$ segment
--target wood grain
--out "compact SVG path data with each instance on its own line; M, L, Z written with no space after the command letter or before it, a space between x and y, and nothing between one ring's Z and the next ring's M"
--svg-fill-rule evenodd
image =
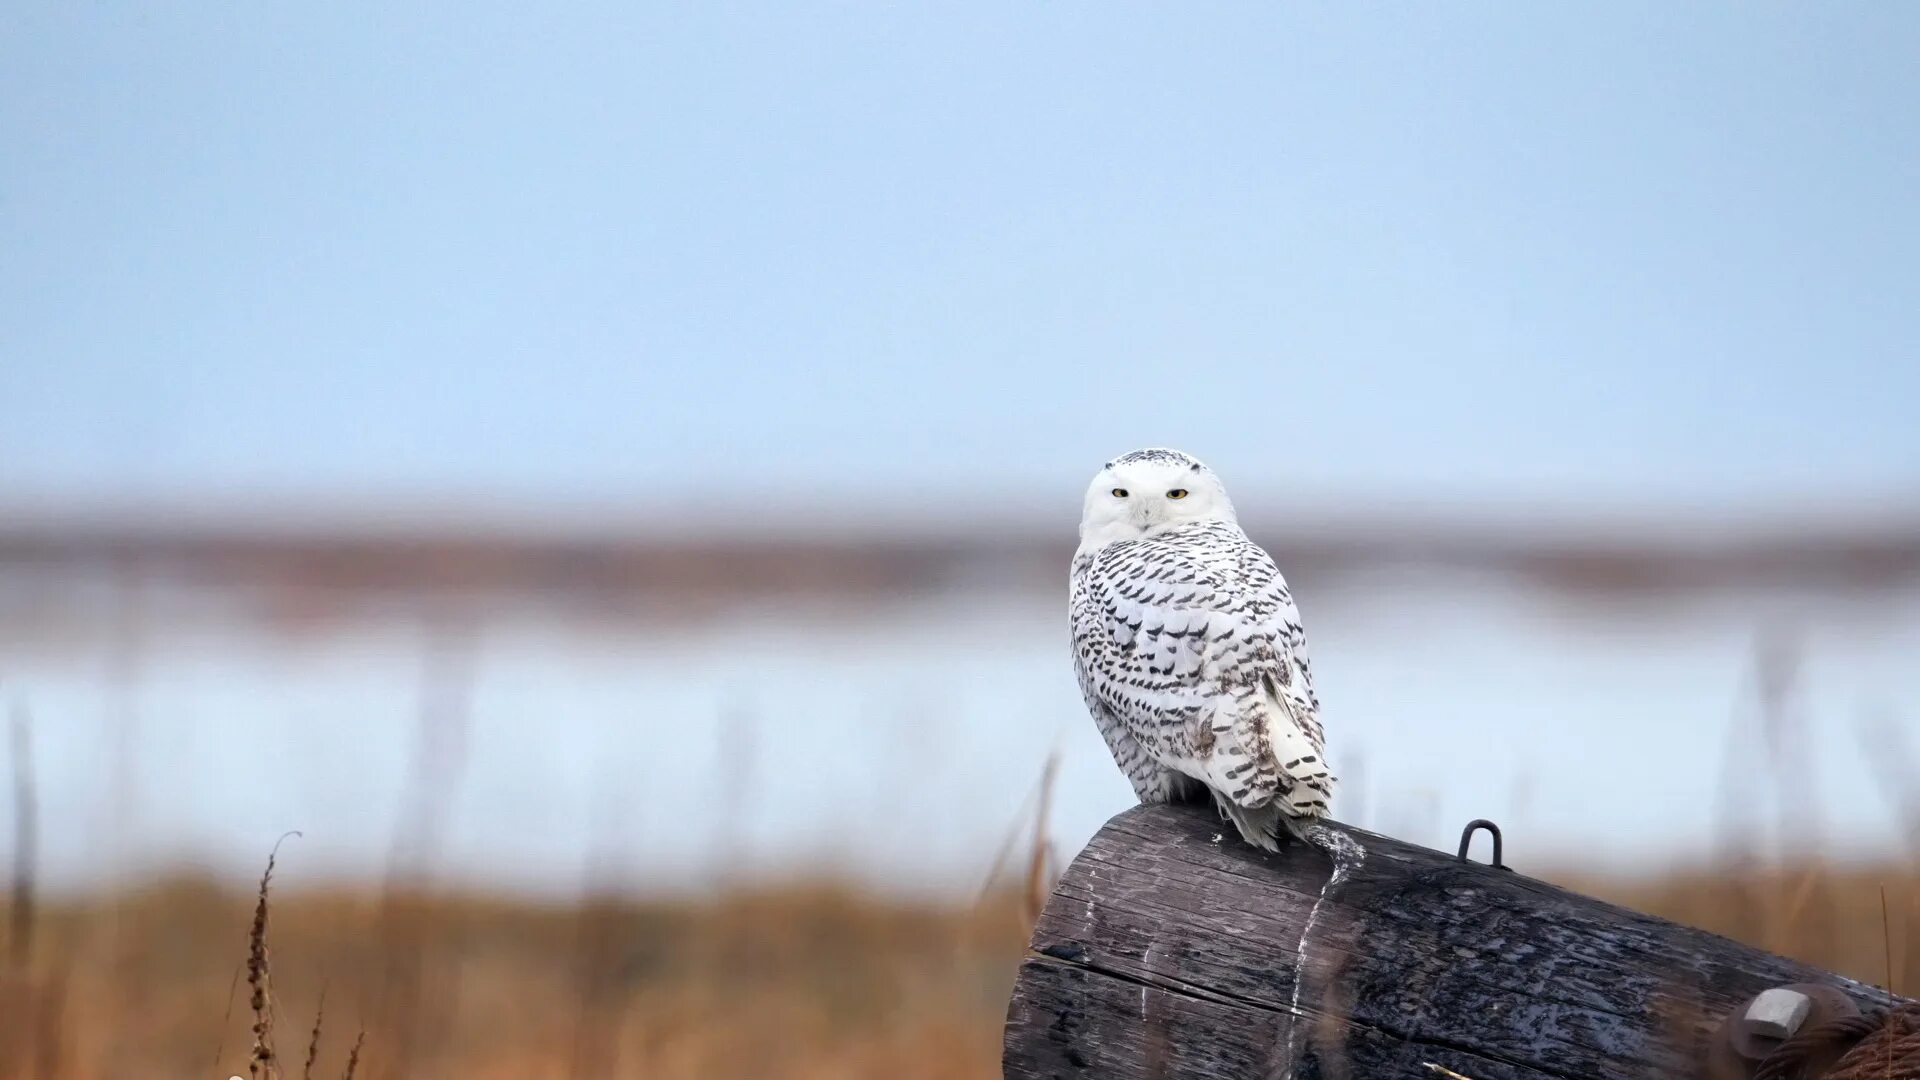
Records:
M1110 821L1067 870L1042 914L1010 1003L1003 1058L1006 1077L1277 1078L1469 1077L1473 1080L1695 1076L1714 1031L1727 1014L1763 988L1795 981L1833 984L1865 1007L1893 1000L1871 987L1704 932L1604 903L1525 877L1337 824L1366 851L1361 867L1320 901L1334 867L1324 852L1299 844L1272 855L1240 843L1206 806L1156 806L1131 809Z

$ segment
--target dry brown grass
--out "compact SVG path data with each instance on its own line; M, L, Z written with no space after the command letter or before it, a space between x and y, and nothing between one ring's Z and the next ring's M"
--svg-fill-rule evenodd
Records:
M419 902L406 925L432 928L425 939L409 942L431 1011L383 1012L393 968L382 924L395 900L376 891L273 894L271 1015L317 1016L323 987L328 1001L313 1076L343 1076L356 1031L366 1029L358 1077L394 1080L398 1046L411 1043L409 1075L471 1078L674 1077L981 1077L995 1075L1005 1002L1027 935L1024 889L995 892L973 909L903 903L826 886L737 893L708 903L600 901L555 905L445 892ZM0 988L0 1076L86 1079L135 1075L160 1079L245 1076L254 1020L245 1006L227 1011L237 968L247 961L251 895L185 879L83 904L45 907L36 969ZM1892 946L1899 989L1920 985L1920 890L1902 868L1796 868L1737 874L1704 872L1641 882L1572 882L1610 899L1721 932L1876 983L1886 982L1883 947ZM135 978L150 1008L136 1016L95 1008L105 980ZM102 922L117 901L122 955L106 956ZM1884 883L1894 904L1884 937L1878 897Z
M377 891L272 895L270 1016L315 1016L324 985L328 1002L313 1075L341 1077L357 1029L367 1031L358 1076L393 1080L397 1046L412 1043L410 1076L563 1078L576 1076L971 1077L994 1074L1005 1001L1027 936L1018 893L996 894L971 911L883 901L831 886L735 894L706 904L608 901L566 906L442 894L414 913L433 933L414 947L432 1013L383 1012L393 968L381 935L385 898ZM123 955L103 955L107 899L43 908L41 979L69 970L60 1023L42 1023L11 996L0 1002L0 1054L0 1076L193 1078L246 1076L255 1020L243 1003L222 1026L237 966L247 962L251 896L184 879L118 897ZM91 1005L114 975L141 981L150 1009L114 1017ZM30 1062L38 1043L58 1045L57 1073L42 1072ZM111 1060L113 1046L127 1047L128 1060ZM583 1028L596 1046L582 1054Z

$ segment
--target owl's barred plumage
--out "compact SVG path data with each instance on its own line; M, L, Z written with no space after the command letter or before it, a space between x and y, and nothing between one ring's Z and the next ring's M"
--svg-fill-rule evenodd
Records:
M1272 850L1282 828L1296 835L1328 812L1334 780L1325 762L1323 734L1300 615L1284 579L1270 557L1241 531L1220 480L1203 464L1179 451L1150 448L1108 462L1090 486L1071 574L1070 615L1076 666L1084 698L1118 764L1143 802L1164 802L1206 790L1249 843Z

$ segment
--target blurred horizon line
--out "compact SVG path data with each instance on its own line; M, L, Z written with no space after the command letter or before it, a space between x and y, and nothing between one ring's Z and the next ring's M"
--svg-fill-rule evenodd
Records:
M1077 484L1063 495L1049 496L1036 487L1019 491L947 489L898 492L836 486L817 496L797 496L788 488L738 487L719 499L684 490L636 491L627 497L581 494L534 496L453 489L347 494L321 490L230 488L215 492L161 492L75 495L0 486L0 530L31 522L46 527L162 532L180 528L241 534L344 532L359 535L442 533L508 538L558 535L640 539L764 534L772 517L791 535L828 539L883 536L921 539L942 528L1075 534L1082 488ZM1284 493L1241 486L1233 497L1242 522L1286 523L1289 531L1311 535L1397 527L1432 534L1468 535L1489 530L1612 540L1641 532L1733 539L1815 531L1829 535L1920 534L1920 489L1796 491L1770 497L1654 495L1628 498L1603 488L1505 495ZM649 498L671 504L670 514L648 508Z
M183 508L131 503L28 508L0 500L0 600L38 611L91 606L84 583L163 583L203 590L258 594L272 611L340 612L367 598L460 596L548 606L590 616L697 617L765 598L861 604L893 596L951 588L1034 594L1059 585L1076 541L1077 512L1041 516L1029 508L955 518L950 504L938 512L827 524L819 513L794 519L771 507L750 515L710 503L704 522L610 515L523 518L429 506L375 515L370 504ZM1266 546L1295 582L1328 592L1408 569L1484 577L1544 593L1662 599L1732 591L1798 590L1857 599L1920 582L1920 503L1817 512L1784 508L1742 520L1707 511L1662 517L1582 520L1563 508L1428 512L1409 507L1242 516L1250 535Z

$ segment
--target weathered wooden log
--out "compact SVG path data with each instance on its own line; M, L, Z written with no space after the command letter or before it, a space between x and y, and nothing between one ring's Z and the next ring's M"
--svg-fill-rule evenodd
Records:
M1245 845L1204 806L1137 807L1112 819L1068 868L1038 924L1010 1003L1003 1058L1006 1077L1268 1078L1461 1076L1478 1079L1697 1077L1726 1017L1763 989L1796 982L1834 986L1864 1008L1895 1000L1874 988L1707 933L1588 898L1521 875L1335 824L1330 828L1354 842L1359 863L1334 881L1334 863L1323 851L1297 843L1271 855Z

